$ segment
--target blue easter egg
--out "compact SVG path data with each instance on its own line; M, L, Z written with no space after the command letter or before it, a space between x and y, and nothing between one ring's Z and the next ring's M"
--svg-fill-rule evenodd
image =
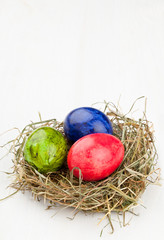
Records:
M64 131L66 136L70 141L74 142L81 138L81 137L85 136L89 134L98 133L104 133L113 134L112 124L111 123L107 116L102 112L94 108L88 107L83 107L75 109L68 114L64 122Z

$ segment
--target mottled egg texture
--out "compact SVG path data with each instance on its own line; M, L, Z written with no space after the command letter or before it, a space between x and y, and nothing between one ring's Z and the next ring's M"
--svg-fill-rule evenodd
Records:
M123 159L124 155L124 147L121 141L113 135L101 133L97 133L95 134L91 134L83 137L74 143L70 149L67 157L67 161L70 171L73 169L74 176L79 177L79 168L82 175L83 180L88 181L95 181L100 180L105 178L115 171L121 163Z
M94 108L88 107L83 107L75 109L68 114L64 122L64 131L66 136L70 141L74 142L81 138L81 137L94 133L102 133L113 134L112 124L111 123L107 116L102 112Z
M50 127L41 127L34 131L29 137L26 142L24 149L24 157L27 162L33 166L38 169L38 171L43 173L55 171L61 168L62 165L66 157L67 151L67 145L66 141L63 136L60 132Z

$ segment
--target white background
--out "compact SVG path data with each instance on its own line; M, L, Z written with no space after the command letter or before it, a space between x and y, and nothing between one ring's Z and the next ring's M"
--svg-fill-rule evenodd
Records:
M117 104L119 98L123 112L127 112L134 100L143 95L147 97L147 116L154 124L156 143L159 155L159 166L164 169L163 137L164 131L163 123L164 115L163 98L164 62L164 0L158 0L51 0L0 0L0 124L0 133L14 127L22 128L31 121L37 121L39 111L44 119L56 118L61 121L69 111L80 106L89 106L96 102L111 101ZM41 202L35 202L30 194L19 193L4 201L0 201L0 240L29 240L56 239L60 240L69 239L76 240L87 239L94 240L99 239L100 232L107 221L102 222L98 227L98 222L103 215L86 215L79 213L74 220L70 221L67 217L72 217L72 210L59 211L53 218L52 215L57 212L57 208L45 212L46 205ZM150 240L155 239L162 240L164 232L164 187L152 186L147 189L142 198L147 209L140 207L135 210L140 215L132 219L129 226L120 229L118 222L114 222L115 233L110 235L110 226L105 228L101 239L121 239L132 240L141 239ZM11 179L1 172L0 177L0 199L12 192L12 189L5 189L11 183ZM12 164L10 156L0 161L0 171L10 171ZM18 132L15 131L0 137L0 145L15 136ZM134 110L140 109L141 115L144 107L144 100L140 100ZM5 152L1 149L1 155Z

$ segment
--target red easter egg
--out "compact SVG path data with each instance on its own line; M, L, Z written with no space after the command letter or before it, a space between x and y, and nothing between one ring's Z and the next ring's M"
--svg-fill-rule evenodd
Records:
M82 179L86 181L95 181L100 180L105 178L115 171L121 163L123 159L124 155L124 147L122 143L119 139L112 135L104 133L96 133L85 136L81 138L73 144L69 151L67 158L67 162L70 172L74 168L73 172L74 176L79 177L79 168L81 171Z

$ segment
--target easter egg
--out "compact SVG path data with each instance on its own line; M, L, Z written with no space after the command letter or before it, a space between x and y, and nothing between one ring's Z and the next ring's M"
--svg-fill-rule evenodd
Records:
M25 144L24 151L24 159L30 164L36 168L39 172L44 173L55 171L61 168L62 165L66 157L67 151L67 144L65 139L62 134L58 131L50 127L43 127L36 129L28 138Z
M71 172L72 168L74 176L79 177L80 170L82 175L82 179L86 181L95 181L100 180L105 178L115 171L121 163L123 159L124 155L124 147L122 143L119 139L112 135L103 133L94 133L96 134L91 134L83 137L74 143L70 149L68 153L67 159L67 163Z
M65 119L64 124L64 131L66 136L70 141L74 142L81 138L81 137L94 133L104 133L113 134L112 124L111 123L107 116L102 112L94 108L88 107L83 107L75 109L69 113Z

